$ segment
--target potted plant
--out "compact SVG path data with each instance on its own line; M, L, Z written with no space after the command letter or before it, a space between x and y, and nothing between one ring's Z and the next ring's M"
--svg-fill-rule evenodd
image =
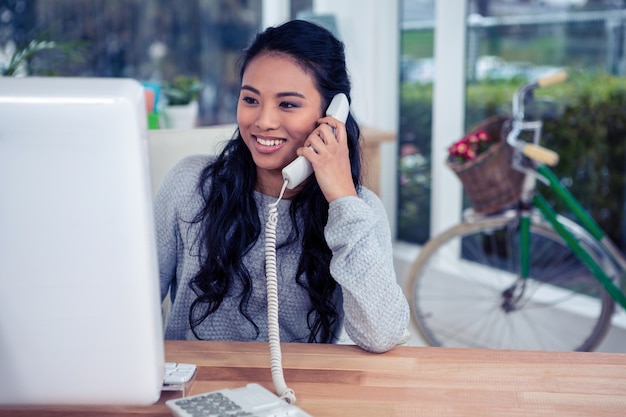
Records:
M38 75L38 72L31 68L30 61L37 55L46 51L57 51L63 54L66 58L76 62L83 61L82 50L82 44L78 42L60 42L42 39L33 39L22 47L18 47L12 42L7 43L4 48L4 51L0 49L0 76L17 76ZM53 75L52 70L45 71L46 75Z
M165 84L162 91L166 102L164 109L164 125L168 128L179 128L177 129L193 128L196 124L198 113L198 98L203 85L196 77L177 75L171 83Z

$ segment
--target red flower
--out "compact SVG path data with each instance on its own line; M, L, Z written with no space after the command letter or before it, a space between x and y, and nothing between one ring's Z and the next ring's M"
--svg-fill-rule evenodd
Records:
M448 149L450 161L456 163L463 163L475 159L480 154L487 150L493 142L486 131L482 130L470 133L452 145Z
M455 152L458 154L464 154L467 150L469 147L467 143L465 142L460 142L456 144L456 147Z

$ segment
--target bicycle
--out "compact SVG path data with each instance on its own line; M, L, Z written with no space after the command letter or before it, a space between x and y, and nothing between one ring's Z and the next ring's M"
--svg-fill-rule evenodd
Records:
M566 80L566 72L559 72L520 87L514 94L506 141L512 152L509 166L516 172L522 172L521 190L515 204L492 214L480 215L472 209L466 210L460 223L433 237L425 244L412 266L405 288L415 324L427 343L434 346L542 350L566 350L589 351L597 347L610 327L616 302L626 310L626 297L619 287L626 265L625 257L547 166L558 163L558 154L540 145L542 120L526 120L525 105L533 100L533 90ZM537 188L537 180L545 183L555 197L563 202L579 221L573 221L554 210Z

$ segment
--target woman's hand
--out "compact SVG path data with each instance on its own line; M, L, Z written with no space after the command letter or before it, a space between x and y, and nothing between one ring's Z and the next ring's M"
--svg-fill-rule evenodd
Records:
M328 116L318 120L319 125L308 137L303 147L298 149L298 155L304 155L312 164L317 181L325 197L329 203L338 198L346 196L357 196L356 190L352 179L347 136L345 125L333 117Z

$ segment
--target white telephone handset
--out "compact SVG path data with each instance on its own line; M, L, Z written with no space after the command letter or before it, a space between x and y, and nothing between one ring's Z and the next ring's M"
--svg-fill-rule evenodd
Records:
M313 173L313 169L309 161L303 156L299 156L282 170L283 179L287 182L287 188L292 189L296 187ZM345 124L350 110L348 99L344 93L338 93L332 100L326 112L326 116L331 116Z

